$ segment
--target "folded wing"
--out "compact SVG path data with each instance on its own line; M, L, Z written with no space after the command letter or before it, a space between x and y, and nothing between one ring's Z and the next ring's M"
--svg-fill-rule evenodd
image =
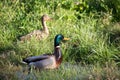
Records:
M49 55L43 55L45 54L38 56L34 56L26 58L23 59L23 62L27 63L30 64L28 63L39 61L49 58Z

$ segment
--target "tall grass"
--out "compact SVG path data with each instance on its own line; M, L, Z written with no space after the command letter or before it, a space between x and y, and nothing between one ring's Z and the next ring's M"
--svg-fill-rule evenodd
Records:
M27 1L19 0L15 0L11 1L4 0L6 1L0 1L0 69L0 79L19 79L19 78L22 74L25 75L24 78L28 77L29 78L33 78L28 75L21 72L24 67L24 66L21 62L23 57L38 55L50 52L51 54L54 48L53 45L54 38L56 34L62 34L66 37L70 37L70 40L64 43L62 43L61 47L63 54L64 58L63 63L59 69L55 70L46 71L42 71L41 73L33 71L32 75L34 74L36 79L37 78L44 80L51 79L55 80L58 79L65 79L75 80L80 79L84 80L89 79L93 80L100 79L108 79L110 78L111 80L119 78L118 73L119 75L119 70L117 67L119 64L120 44L119 39L120 41L120 35L119 37L120 32L119 23L114 23L109 19L111 15L109 13L104 13L103 17L98 13L90 13L89 15L83 11L83 13L75 11L73 7L76 7L75 1L54 1L54 3L51 1L43 0L39 1L39 0L32 1L26 0ZM42 27L40 19L43 14L47 14L53 18L53 20L47 23L50 33L49 37L46 39L40 41L32 39L31 40L24 43L19 42L19 37L28 33L34 30L41 29L42 29ZM106 62L111 63L111 61L117 61L112 65L106 64ZM83 63L78 65L74 65L75 62L81 63ZM68 62L73 64L66 65L65 62ZM80 65L84 64L87 66L82 66ZM115 72L111 71L115 68ZM110 76L115 73L116 74L111 77ZM90 67L91 63L94 66ZM105 21L109 24L104 24L105 22ZM110 69L107 65L111 66ZM78 18L78 14L79 16L81 18ZM16 73L20 75L15 75ZM97 64L99 65L94 65ZM108 74L103 74L106 73ZM43 76L38 76L41 75Z

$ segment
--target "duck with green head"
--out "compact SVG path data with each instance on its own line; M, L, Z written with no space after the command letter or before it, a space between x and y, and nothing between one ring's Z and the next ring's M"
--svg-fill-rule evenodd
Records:
M42 69L51 69L58 68L62 61L62 53L60 49L60 43L65 40L69 40L69 38L64 38L64 36L60 34L59 34L55 36L54 43L54 50L53 54L45 54L38 56L34 56L26 58L25 58L22 60L30 66L32 66L32 64L35 68Z

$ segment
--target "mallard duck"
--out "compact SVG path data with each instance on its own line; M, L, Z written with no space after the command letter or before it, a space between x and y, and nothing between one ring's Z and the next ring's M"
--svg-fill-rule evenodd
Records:
M41 19L43 28L42 30L35 30L32 32L24 36L20 37L20 41L25 41L29 40L33 37L38 40L40 40L44 38L47 38L49 34L49 31L46 25L46 21L48 21L52 19L47 15L43 15Z
M45 54L38 56L36 56L25 58L22 60L30 66L34 66L35 68L42 69L53 69L58 68L62 61L62 53L60 49L60 45L61 41L69 40L69 38L64 38L64 36L60 34L59 34L55 36L54 43L54 50L53 54Z

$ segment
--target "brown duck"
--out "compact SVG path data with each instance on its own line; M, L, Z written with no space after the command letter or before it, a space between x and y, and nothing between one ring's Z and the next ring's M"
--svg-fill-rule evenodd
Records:
M46 21L48 21L52 19L47 15L43 15L41 19L43 28L42 30L35 30L32 32L24 36L20 37L20 41L26 41L31 39L32 37L38 40L40 40L48 37L49 33L49 31L46 25Z

